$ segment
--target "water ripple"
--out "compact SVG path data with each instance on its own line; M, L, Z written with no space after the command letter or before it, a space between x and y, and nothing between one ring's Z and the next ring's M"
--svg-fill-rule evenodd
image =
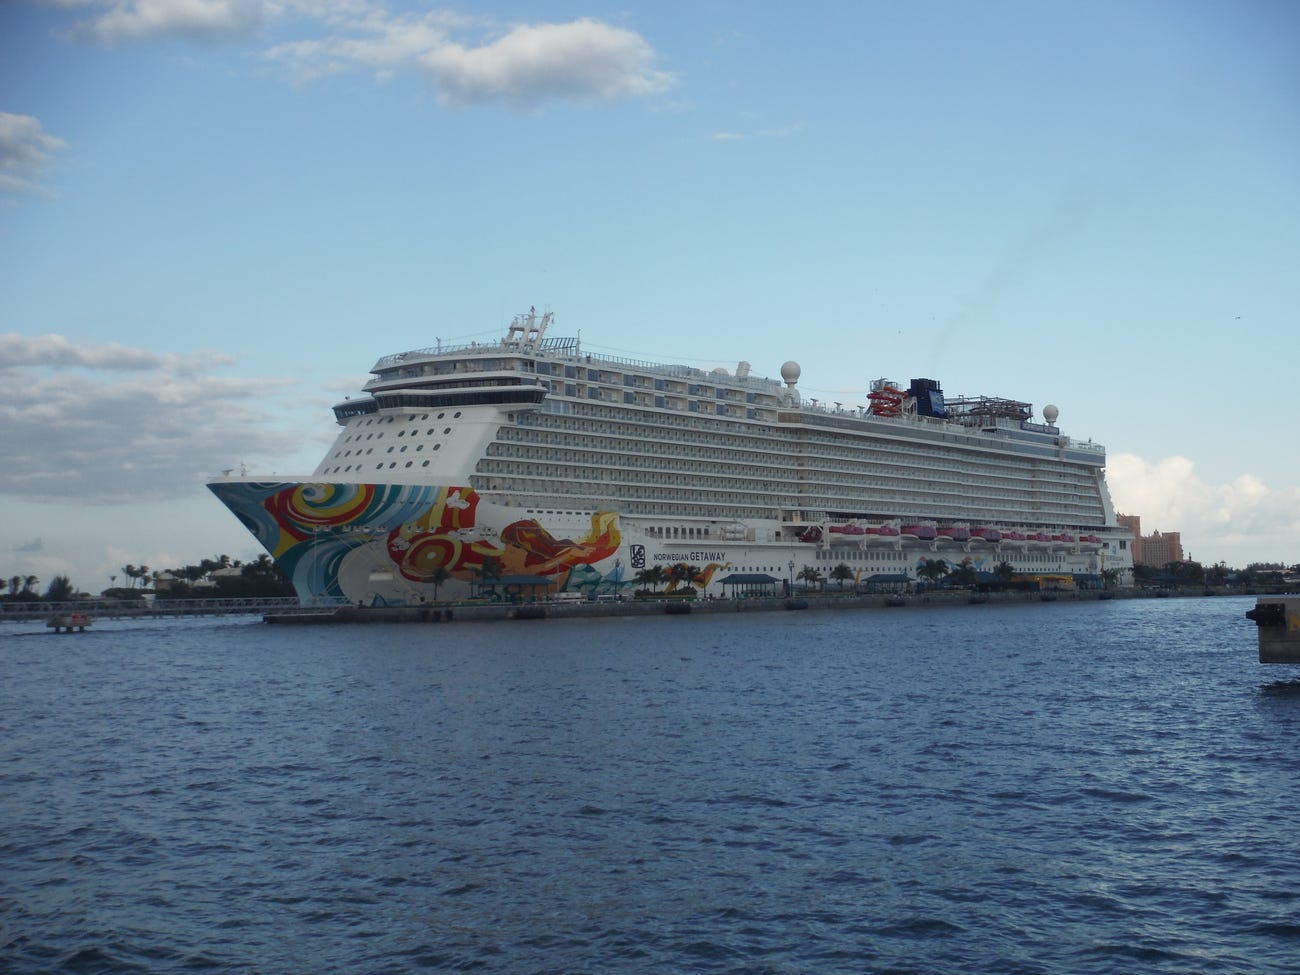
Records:
M1244 599L936 609L910 614L782 614L689 620L552 621L524 632L495 626L276 628L245 620L109 623L55 645L42 634L6 633L0 659L0 969L18 972L499 972L952 973L1292 973L1300 943L1294 742L1300 739L1300 683L1257 665Z

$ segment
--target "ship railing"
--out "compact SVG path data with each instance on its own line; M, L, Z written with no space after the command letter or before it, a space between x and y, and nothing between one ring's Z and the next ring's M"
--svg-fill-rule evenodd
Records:
M718 373L683 364L664 363L634 358L582 351L576 339L557 339L544 339L541 348L533 350L535 354L558 360L584 365L608 365L665 377L764 388L780 388L780 381L759 376L738 376L731 372ZM378 359L372 372L398 366L409 359L430 356L449 356L464 357L499 356L503 351L518 351L496 343L474 342L469 344L441 345L388 355Z

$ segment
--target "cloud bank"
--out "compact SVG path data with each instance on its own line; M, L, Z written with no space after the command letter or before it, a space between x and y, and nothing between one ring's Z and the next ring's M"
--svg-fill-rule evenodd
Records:
M44 132L40 121L32 116L0 112L0 193L37 194L45 192L39 183L56 153L67 148L67 142Z
M0 401L0 450L8 461L0 469L0 494L26 500L107 504L169 499L201 492L204 481L220 465L288 456L299 446L298 439L270 428L269 420L244 404L266 400L284 381L227 378L211 374L213 368L229 360L221 356L179 357L113 345L77 345L58 335L31 337L0 334L0 384L15 393Z
M655 51L638 33L588 17L560 23L501 25L489 19L444 10L396 14L383 5L365 0L45 0L58 6L75 6L83 13L68 33L76 39L105 45L171 39L217 42L274 35L260 55L299 84L357 69L371 71L382 81L402 72L419 73L429 81L441 102L454 107L500 103L517 110L534 110L543 103L557 101L603 101L654 94L670 87L674 76L655 67Z
M1117 511L1140 515L1144 535L1156 530L1180 532L1185 553L1207 565L1223 561L1239 568L1256 561L1300 562L1300 487L1272 488L1250 473L1238 475L1227 483L1211 484L1202 479L1191 460L1177 455L1152 463L1136 455L1124 453L1108 458L1107 479Z

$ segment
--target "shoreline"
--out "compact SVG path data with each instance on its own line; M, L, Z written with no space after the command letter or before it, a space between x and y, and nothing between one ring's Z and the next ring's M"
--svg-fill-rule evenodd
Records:
M487 622L509 620L581 619L792 611L888 610L893 612L940 607L968 607L1088 602L1117 599L1202 598L1258 595L1254 593L1209 588L1191 591L1159 590L1127 590L973 593L968 591L911 593L907 595L814 593L785 597L760 597L700 599L636 599L579 603L541 600L533 602L465 602L389 607L354 606L265 614L263 622L281 625L321 625L335 623L414 623Z

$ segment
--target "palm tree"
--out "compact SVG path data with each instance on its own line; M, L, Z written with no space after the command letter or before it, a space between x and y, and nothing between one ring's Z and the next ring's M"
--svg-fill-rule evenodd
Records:
M844 582L854 576L853 570L845 563L841 562L832 569L830 573L830 578L836 581L840 589L843 589Z
M805 565L800 571L796 578L805 582L810 585L817 585L820 589L824 584L824 578L820 571L810 566Z
M451 572L447 569L445 565L439 565L430 571L428 578L434 589L434 596L435 602L439 597L439 588L443 584L451 577Z
M698 572L697 568L688 562L680 562L670 567L665 575L669 583L669 592L673 591L680 585L691 586Z
M20 593L22 586L22 577L18 575L14 575L9 579L9 584L11 595L16 596Z
M27 575L23 581L23 592L28 593L33 592L39 584L39 578L35 575Z
M918 576L932 583L936 583L950 572L947 562L941 559L932 560L923 559L922 564L917 571Z
M657 589L658 577L663 574L656 568L643 569L637 573L635 577L636 583L641 586L653 589Z
M966 557L949 575L948 582L956 587L969 587L974 586L978 578L977 572L970 558Z
M1010 562L1003 560L996 565L992 573L1001 587L1005 588L1010 582L1016 573L1014 567Z

